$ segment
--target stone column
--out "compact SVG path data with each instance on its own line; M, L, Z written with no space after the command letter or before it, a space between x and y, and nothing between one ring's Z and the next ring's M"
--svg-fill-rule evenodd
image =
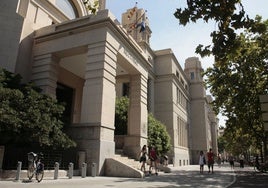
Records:
M113 157L115 148L114 139L114 127L115 105L115 101L116 95L115 91L116 61L116 51L108 42L100 42L100 43L94 44L88 46L85 78L85 82L83 92L81 116L81 125L83 127L81 135L83 135L82 149L86 151L87 161L89 163L96 163L97 175L103 175L103 165L106 158ZM89 168L87 172L91 172Z
M148 89L147 88L148 93L147 95L148 97L148 101L147 99L148 103L148 110L149 112L154 114L154 80L151 78L148 79L148 85L147 83L148 87L147 85Z
M52 97L56 98L57 79L58 69L58 59L54 56L51 54L44 54L46 55L42 55L34 57L34 60L32 72L32 81L39 87L43 90L42 92L47 94L51 96Z
M148 78L143 75L133 75L132 77L131 75L130 86L130 100L128 116L128 134L126 138L125 137L124 152L126 153L130 156L137 158L141 148L144 144L147 144L147 120L148 116L147 107L147 79Z

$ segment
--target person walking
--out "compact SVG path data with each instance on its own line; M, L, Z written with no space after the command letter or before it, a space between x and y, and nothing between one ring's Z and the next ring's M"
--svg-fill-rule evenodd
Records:
M240 154L239 159L240 164L240 168L244 168L244 155L242 154Z
M204 174L203 173L204 169L204 165L206 164L206 159L204 154L203 151L200 151L199 160L200 169L200 173Z
M231 154L229 157L229 162L232 170L233 168L234 170L234 158Z
M141 150L140 155L141 170L142 171L145 173L146 172L145 163L146 165L147 155L147 147L148 146L144 145Z
M149 173L151 174L152 170L153 166L155 170L155 175L158 175L157 166L157 154L154 146L153 145L149 151L149 156L150 162Z
M256 168L258 171L260 167L259 161L259 158L258 153L255 158L254 170L256 166Z
M211 148L210 148L208 153L207 151L207 160L209 172L208 171L208 173L212 172L210 173L214 173L213 169L214 163L214 153L213 153Z
M217 163L220 168L221 166L221 164L222 160L220 154L218 154L217 159Z

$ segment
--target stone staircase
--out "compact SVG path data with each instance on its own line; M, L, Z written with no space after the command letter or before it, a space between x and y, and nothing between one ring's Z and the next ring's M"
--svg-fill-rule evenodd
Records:
M140 170L141 164L140 162L123 154L123 150L116 150L115 154L114 159L119 161L138 170Z
M123 150L116 150L113 158L106 159L105 171L105 175L108 176L124 177L135 178L142 178L146 175L140 170L141 166L141 163L138 161L134 159L132 159L128 157L123 154ZM172 169L167 166L164 166L160 164L158 164L158 170L162 171L166 173L170 173ZM149 173L149 164L145 164L146 174Z
M105 175L109 176L122 177L141 178L145 177L144 176L144 174L140 169L141 164L137 160L133 159L130 158L124 155L122 150L116 150L116 153L114 157L112 158L106 159L105 164Z

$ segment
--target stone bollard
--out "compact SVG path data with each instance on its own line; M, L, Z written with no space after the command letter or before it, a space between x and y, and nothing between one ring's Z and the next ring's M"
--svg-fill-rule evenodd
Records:
M73 176L73 163L69 163L69 167L68 176L70 180Z
M86 176L87 168L87 164L86 163L82 163L82 170L81 174L82 178L85 178Z
M95 177L96 175L96 163L92 163L91 173L92 177Z
M54 179L58 179L59 163L57 162L55 162L54 171Z
M15 181L16 179L17 181L20 180L20 176L21 172L22 162L20 161L18 161L17 165L17 169Z

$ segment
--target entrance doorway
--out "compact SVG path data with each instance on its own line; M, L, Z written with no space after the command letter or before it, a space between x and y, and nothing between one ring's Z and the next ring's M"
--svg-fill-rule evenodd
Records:
M56 96L57 100L64 105L65 109L62 116L62 120L64 124L64 128L72 123L72 113L73 105L74 89L67 86L63 84L59 83L57 83Z

